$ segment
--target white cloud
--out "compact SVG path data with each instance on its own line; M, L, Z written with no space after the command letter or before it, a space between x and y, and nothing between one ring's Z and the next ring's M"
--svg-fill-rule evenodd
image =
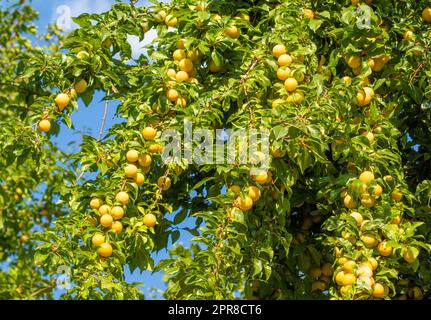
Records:
M128 36L128 41L132 48L132 55L133 59L138 59L141 54L145 54L147 50L143 47L149 44L157 37L157 32L153 29L146 33L144 38L140 43L139 38L139 37L131 35Z

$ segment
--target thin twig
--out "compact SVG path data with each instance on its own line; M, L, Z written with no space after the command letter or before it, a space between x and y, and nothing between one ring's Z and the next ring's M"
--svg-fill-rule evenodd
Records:
M106 95L105 100L104 113L101 126L99 133L98 143L99 142L100 142L102 138L103 133L106 120L108 108L108 100L107 98L109 94L109 90Z
M56 286L56 284L52 285L48 287L42 288L32 294L33 297L35 297L46 292L47 291L54 289Z

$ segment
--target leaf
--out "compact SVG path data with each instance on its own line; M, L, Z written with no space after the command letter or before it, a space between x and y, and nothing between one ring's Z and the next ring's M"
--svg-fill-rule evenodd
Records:
M173 245L179 238L180 236L180 231L176 230L171 233L171 239Z
M319 29L323 22L323 21L318 19L314 19L309 21L309 25L310 29L314 31L315 32Z

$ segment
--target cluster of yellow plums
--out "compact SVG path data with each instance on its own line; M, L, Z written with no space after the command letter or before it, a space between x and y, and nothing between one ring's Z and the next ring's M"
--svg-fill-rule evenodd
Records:
M239 209L244 212L249 211L253 206L261 197L261 190L256 186L251 186L247 187L244 193L245 195L241 197L241 187L237 185L233 185L229 187L229 190L233 192L237 197L234 202L233 208L228 209L228 214L229 218L234 219L234 215L235 209Z
M360 174L359 178L353 181L350 186L350 191L359 191L361 195L360 201L362 206L366 208L370 208L374 207L376 200L381 196L383 192L383 188L374 181L375 179L373 172L369 171L365 171ZM347 190L343 190L342 195L344 199L344 204L346 208L350 209L354 209L358 207L358 205L354 198L349 194ZM394 201L399 202L402 198L402 192L395 188L391 193L391 197ZM390 176L385 176L383 179L388 182L389 181L391 182L393 178Z
M378 262L375 258L370 257L365 260L359 261L343 256L343 249L336 248L337 263L339 266L336 271L335 281L340 287L340 294L345 297L350 290L351 286L356 284L357 293L366 295L370 292L374 298L385 298L388 294L388 286L382 283L376 283L374 280L374 274L378 267ZM370 208L374 207L376 201L383 193L383 189L380 185L376 183L374 174L370 171L363 171L356 180L352 181L348 187L342 191L342 197L344 197L344 206L348 209L352 210L358 208L358 204L349 193L359 192L361 199L361 205L366 208ZM364 246L369 249L376 249L380 258L388 257L393 254L393 249L386 240L380 242L374 234L366 231L366 225L370 220L364 219L363 215L357 211L351 211L350 216L355 220L357 228L360 230L360 246ZM418 250L408 246L402 249L403 259L410 264L414 262L417 258ZM391 199L396 203L402 200L402 192L396 188L391 191ZM343 232L342 237L354 245L358 245L356 237L347 232ZM392 219L391 223L395 225L400 225L401 221L401 215L397 215ZM388 175L383 177L383 180L388 183L393 183L393 178ZM403 232L402 227L399 232Z
M316 280L312 283L311 287L311 291L313 292L318 291L324 291L329 283L331 282L331 278L334 272L334 270L331 263L327 262L326 261L323 265L319 266L314 266L310 268L309 273L310 277Z
M87 89L88 85L86 79L82 79L74 84L73 88L69 89L66 93L58 93L55 99L55 104L59 112L62 112L69 104L71 99L76 99L78 94L84 93ZM51 128L51 122L48 114L41 119L38 123L38 129L42 132L49 132Z
M304 94L297 90L299 83L297 78L293 77L290 67L294 61L294 57L287 53L286 47L282 44L278 44L273 47L272 54L277 60L279 67L276 73L278 79L284 82L284 87L289 94L285 99L275 99L272 103L272 107L275 108L281 105L286 101L292 103L301 103L304 99ZM299 81L303 81L305 75L301 74Z
M173 59L176 65L177 70L171 68L166 71L167 76L171 79L168 83L167 97L170 102L177 103L183 107L186 107L187 103L186 98L179 93L175 87L176 83L184 82L188 82L196 84L199 83L195 77L197 73L197 70L194 64L199 62L202 57L200 51L196 49L185 50L185 39L181 39L177 41L177 49L173 53Z
M161 10L157 12L154 17L155 21L159 23L165 23L168 27L172 27L172 28L176 27L177 22L178 22L177 18L173 15L171 14L167 14L166 11L162 10Z
M98 211L100 217L99 221L100 225L106 229L113 230L118 235L123 231L123 225L119 220L123 218L125 213L124 209L129 203L129 197L128 193L124 191L120 191L115 197L116 205L112 206L105 204L103 200L99 198L93 198L90 203L91 208ZM127 165L123 168L126 179L132 179L138 186L142 186L145 181L145 177L143 173L139 172L138 165L144 173L148 173L151 169L152 159L151 155L144 153L142 154L138 151L134 149L129 149L126 154ZM92 238L92 242L94 246L98 247L98 254L103 257L108 257L112 255L112 248L111 244L107 243L104 235L100 233L96 233ZM147 141L153 141L157 134L157 130L152 127L145 127L142 131L142 136ZM166 176L158 177L157 184L160 190L167 191L171 186L171 179ZM143 218L143 224L151 228L155 227L157 223L157 219L155 215L151 213L146 213ZM162 147L158 144L152 144L148 149L151 153L160 152ZM154 148L151 146L157 146Z
M99 220L100 225L106 230L114 230L117 235L121 234L123 227L122 223L119 221L124 217L125 213L124 207L129 203L129 196L127 192L121 191L116 196L116 205L112 206L107 205L102 199L98 198L93 198L90 202L90 208L97 211L100 217ZM98 252L100 256L105 257L111 256L113 251L112 247L110 243L106 242L106 238L104 234L100 233L95 233L92 238L92 244L98 248Z

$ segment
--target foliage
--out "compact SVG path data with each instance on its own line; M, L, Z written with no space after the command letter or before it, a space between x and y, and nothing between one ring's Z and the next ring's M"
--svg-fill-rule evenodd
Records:
M124 268L163 271L168 285L164 294L167 299L318 299L421 298L430 296L430 148L430 25L421 15L430 1L271 0L225 1L174 0L168 4L155 2L149 7L138 7L131 3L119 3L103 14L85 14L73 19L80 26L64 38L52 27L44 38L54 43L34 48L25 34L37 32L31 22L37 16L24 0L1 10L0 87L0 163L0 260L10 260L9 272L0 272L0 298L51 298L57 267L70 266L72 287L61 297L65 299L142 299L138 286L125 282ZM250 177L251 164L229 164L163 163L161 153L163 146L161 131L172 128L183 132L186 119L192 119L194 129L243 128L269 129L271 133L270 178ZM105 92L107 102L120 101L116 114L125 120L111 128L105 137L83 136L79 154L63 154L49 139L58 134L61 121L73 130L70 116L81 102L90 105L95 91ZM125 209L122 233L98 224L102 209L91 200L100 199L112 210L112 205ZM157 37L147 48L147 53L130 63L132 51L126 37L133 35L142 40L151 29L157 30ZM190 81L176 81L167 74L168 69L188 69L183 53L193 61L193 68L186 71ZM99 232L112 247L112 255L95 247L92 241ZM257 186L261 193L249 211L245 206L249 186ZM277 78L278 62L289 68L289 85ZM272 49L277 45L285 45L287 62L277 61ZM169 247L171 257L156 264L152 254ZM145 182L139 181L135 173L125 176L127 162L134 162ZM67 93L71 100L64 109L54 102L58 93ZM74 84L84 78L89 87L75 99ZM183 231L194 235L191 246L176 243ZM42 118L53 124L46 135L36 128ZM139 151L139 161L130 161L129 150ZM158 131L154 140L144 129L151 126ZM131 200L118 199L118 192L127 192ZM183 221L195 221L195 227L183 227ZM158 223L153 228L149 214L154 215ZM240 186L241 196L232 190L231 186Z

